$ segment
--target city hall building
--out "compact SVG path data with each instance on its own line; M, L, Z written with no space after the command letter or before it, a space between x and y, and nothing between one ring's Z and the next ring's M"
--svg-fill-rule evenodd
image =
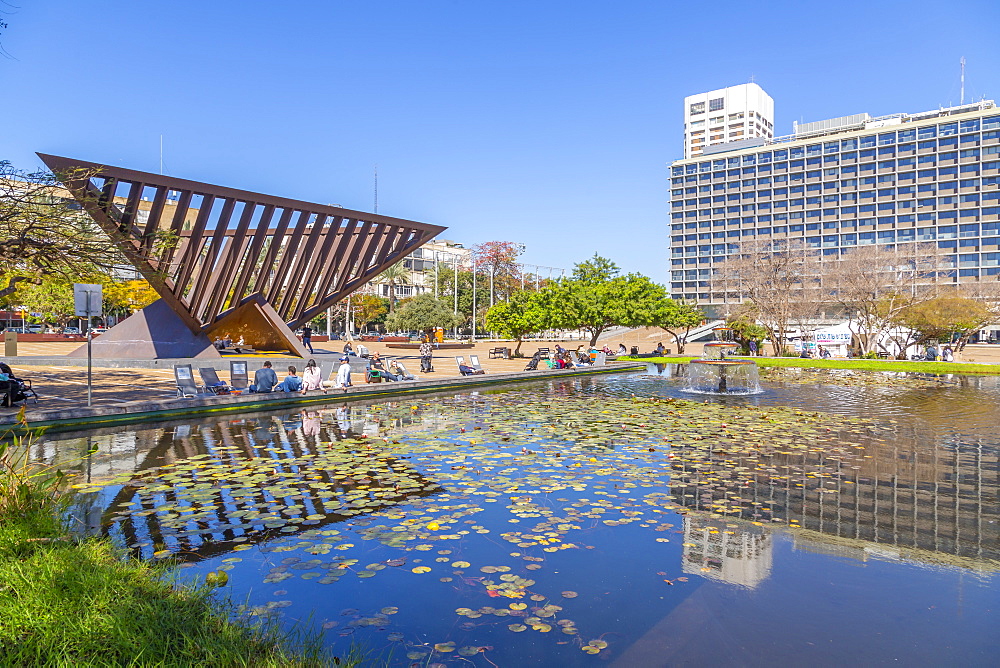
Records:
M698 155L671 163L670 293L675 298L693 300L717 314L741 298L713 287L713 270L746 241L789 240L830 260L861 245L880 244L905 250L905 244L936 244L939 282L966 283L1000 278L1000 111L992 100L981 102L920 113L874 117L862 114L795 126L795 135L775 138L760 137L706 146Z

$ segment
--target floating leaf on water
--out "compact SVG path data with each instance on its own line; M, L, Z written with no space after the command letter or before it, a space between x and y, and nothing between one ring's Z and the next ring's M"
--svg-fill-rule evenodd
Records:
M434 645L434 650L438 652L446 653L454 651L456 648L456 644L453 640L445 643L438 643Z
M426 566L418 566L411 569L413 573L421 574L430 572L432 569Z
M592 640L588 642L588 645L595 647L598 649L604 649L608 647L608 643L602 640Z
M461 569L468 568L472 565L466 561L456 561L451 564L452 567Z
M384 607L379 611L385 615L392 615L398 613L398 607L388 606L389 607Z
M528 629L526 625L520 624L512 624L508 626L508 629L516 633L522 632Z
M527 605L524 603L517 602L519 603L512 603L509 605L510 609L515 610L523 610L527 608Z
M564 591L560 594L565 598L569 599L578 597L578 593L574 591Z

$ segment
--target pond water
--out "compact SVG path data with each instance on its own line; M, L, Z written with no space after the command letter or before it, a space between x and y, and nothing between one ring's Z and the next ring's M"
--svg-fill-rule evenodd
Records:
M524 384L493 392L429 395L393 402L334 405L325 410L172 423L46 437L34 446L36 458L77 469L82 495L73 513L87 532L107 534L144 558L177 558L191 577L229 576L222 590L257 614L319 627L335 653L357 644L390 665L571 666L939 664L995 665L998 649L1000 542L1000 408L998 379L789 374L762 379L763 393L754 396L694 397L681 393L683 369L667 367L661 376L627 374Z

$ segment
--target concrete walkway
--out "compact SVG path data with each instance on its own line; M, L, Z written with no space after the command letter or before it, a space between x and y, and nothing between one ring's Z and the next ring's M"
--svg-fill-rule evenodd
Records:
M79 361L59 358L79 345L71 343L20 343L18 358L6 359L18 376L31 379L40 401L28 403L26 417L30 425L64 428L155 419L167 415L182 415L211 412L257 410L342 400L346 397L357 398L478 386L554 377L613 372L644 367L626 363L579 370L523 372L527 359L488 359L488 351L497 344L481 344L465 350L437 352L434 357L434 373L419 374L420 363L415 351L390 349L377 343L364 344L384 357L400 359L417 380L365 385L363 373L353 373L355 386L347 392L312 393L308 395L277 393L263 395L215 396L177 399L172 362L163 360L135 362L132 368L126 360L117 361L123 366L112 368L95 366L93 370L93 407L87 407L87 370ZM270 359L281 380L288 365L294 365L301 372L304 360L288 355L273 354L234 358L248 360L252 374L266 359ZM455 361L456 355L462 355L468 364L470 354L477 355L487 375L461 377ZM315 361L336 363L341 351L316 348ZM0 424L12 424L20 407L0 408ZM220 379L228 380L228 358L218 366ZM195 360L182 360L196 367L213 365ZM534 353L534 347L522 346L522 352ZM137 368L140 363L151 368ZM355 371L360 366L355 358Z

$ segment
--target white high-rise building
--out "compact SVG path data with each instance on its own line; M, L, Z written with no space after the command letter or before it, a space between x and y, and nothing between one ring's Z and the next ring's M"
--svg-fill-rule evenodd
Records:
M712 153L711 146L738 141L773 138L774 100L755 82L684 97L684 159Z

